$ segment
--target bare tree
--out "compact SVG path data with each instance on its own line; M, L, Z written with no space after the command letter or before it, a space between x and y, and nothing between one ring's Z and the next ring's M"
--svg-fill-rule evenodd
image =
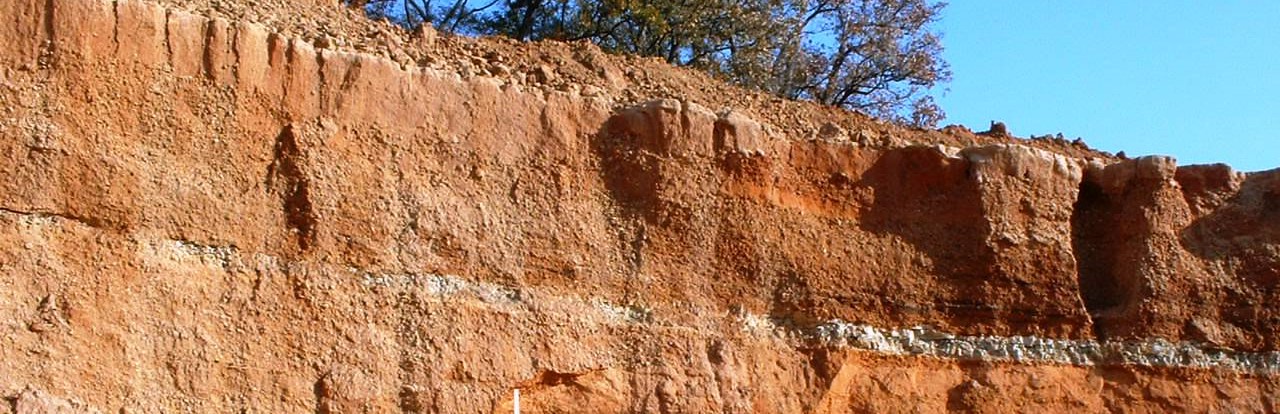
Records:
M388 19L410 28L414 28L426 24L432 25L439 30L450 33L467 32L479 27L479 23L485 12L497 5L500 0L473 1L465 0L452 0L439 2L431 0L342 0L347 6L362 10L371 17Z

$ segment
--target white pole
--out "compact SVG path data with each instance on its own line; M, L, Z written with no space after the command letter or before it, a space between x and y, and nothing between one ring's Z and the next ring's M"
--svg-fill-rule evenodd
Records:
M519 389L515 389L514 392L513 402L514 400L513 408L514 414L520 414L520 393Z

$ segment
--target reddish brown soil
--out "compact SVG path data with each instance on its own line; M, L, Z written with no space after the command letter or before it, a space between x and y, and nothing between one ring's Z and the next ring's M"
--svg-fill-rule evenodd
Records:
M957 334L1089 339L1186 341L1210 349L1277 351L1280 268L1280 173L1237 174L1222 166L1180 167L1162 158L1122 160L1062 142L900 128L845 111L755 95L655 61L607 56L590 46L406 35L332 6L248 1L7 0L0 3L0 212L0 398L0 413L62 408L105 411L506 412L512 388L526 389L528 412L1134 411L1276 411L1274 372L969 361L878 355L804 337L814 326L833 319L888 328L926 325Z

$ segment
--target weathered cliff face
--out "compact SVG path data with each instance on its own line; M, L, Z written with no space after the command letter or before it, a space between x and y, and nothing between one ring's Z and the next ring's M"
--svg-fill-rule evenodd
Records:
M525 412L603 412L1096 411L1276 411L1280 265L1280 172L1241 174L1221 166L1178 167L1163 157L1121 161L1068 145L969 134L906 130L838 111L764 99L653 63L603 56L585 46L503 44L451 39L381 56L338 50L341 36L314 41L275 32L281 26L186 12L182 4L132 0L0 0L0 275L0 411L510 412L512 389L523 390ZM323 5L300 9L343 16Z

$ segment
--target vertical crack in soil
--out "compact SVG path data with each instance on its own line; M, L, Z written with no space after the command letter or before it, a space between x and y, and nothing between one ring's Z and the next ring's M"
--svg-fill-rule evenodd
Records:
M1093 329L1096 338L1102 339L1106 338L1107 318L1102 317L1106 311L1122 306L1127 294L1113 273L1117 259L1111 239L1110 216L1115 213L1108 207L1110 203L1108 197L1099 185L1086 179L1081 182L1078 198L1071 216L1073 252L1076 260L1078 288L1084 305L1093 322Z
M330 406L326 401L326 397L331 393L327 383L328 374L325 374L316 381L313 386L313 391L315 402L315 414L330 414L333 412Z
M304 251L310 248L315 240L316 219L309 193L309 182L300 165L303 160L303 156L299 148L293 126L289 125L285 127L276 139L272 163L269 165L266 179L268 191L278 195L281 200L286 226L294 235L299 248Z

